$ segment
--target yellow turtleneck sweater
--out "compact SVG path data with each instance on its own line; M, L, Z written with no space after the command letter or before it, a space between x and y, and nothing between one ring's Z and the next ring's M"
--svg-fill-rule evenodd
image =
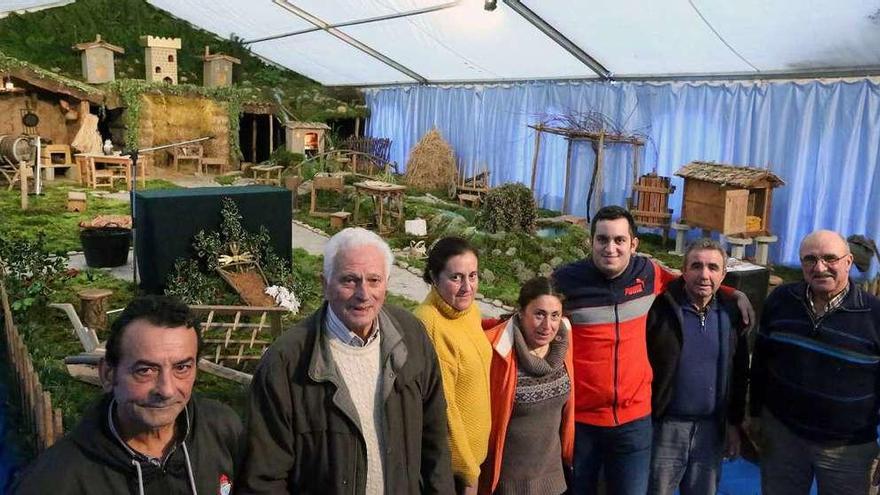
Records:
M491 410L489 384L489 373L492 354L492 349L482 330L478 305L472 304L466 311L458 311L445 302L433 288L425 300L413 312L424 324L428 334L434 344L439 360L447 406L453 474L469 485L476 486L479 477L481 465L487 454L491 423Z

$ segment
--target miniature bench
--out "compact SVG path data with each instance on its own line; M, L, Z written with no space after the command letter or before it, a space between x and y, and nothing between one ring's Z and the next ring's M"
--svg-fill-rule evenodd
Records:
M254 175L253 176L254 181L259 184L272 184L280 187L282 183L281 175L285 167L280 165L258 165L252 166L250 170L252 170Z

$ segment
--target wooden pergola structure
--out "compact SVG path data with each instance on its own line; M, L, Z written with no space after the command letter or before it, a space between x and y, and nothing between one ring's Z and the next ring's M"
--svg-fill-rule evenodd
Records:
M588 131L583 129L549 126L540 123L527 126L536 130L535 143L535 149L532 162L531 183L531 188L534 193L536 183L538 159L543 133L559 135L565 137L567 141L566 166L564 181L566 185L564 191L562 213L568 213L568 181L571 174L572 160L572 145L574 141L589 141L595 153L592 178L587 197L587 220L589 221L595 196L599 197L595 190L598 184L601 184L604 164L604 150L607 145L628 145L633 147L632 173L634 185L637 180L639 169L639 149L645 145L645 140L637 136L599 131Z

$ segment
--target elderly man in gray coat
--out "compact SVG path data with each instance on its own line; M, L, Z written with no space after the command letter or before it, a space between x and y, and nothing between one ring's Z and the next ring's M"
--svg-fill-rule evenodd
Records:
M375 234L362 228L348 228L331 237L325 248L323 281L325 303L316 312L280 336L263 356L251 385L244 461L236 492L242 494L258 493L339 494L453 493L454 489L449 450L443 391L436 355L421 323L407 311L383 304L393 256L387 244Z

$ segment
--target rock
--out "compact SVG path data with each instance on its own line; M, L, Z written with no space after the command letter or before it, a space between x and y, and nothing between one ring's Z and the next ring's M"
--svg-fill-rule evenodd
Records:
M549 263L552 267L556 267L562 264L563 260L561 257L557 256L552 258L549 262Z
M399 268L408 269L410 266L407 262L403 261L399 261L398 264L401 267Z
M512 312L516 309L513 306L505 305L501 307L503 308L502 309L508 312Z
M541 263L538 272L541 276L548 277L552 274L553 269L550 264L546 263Z
M480 279L485 282L492 285L497 278L495 274L491 270L487 268L487 269L480 270Z
M491 255L494 257L500 257L502 254L502 250L497 248L496 248L491 251Z
M573 248L573 253L577 259L582 259L586 257L586 254L584 250L580 248L575 248L574 250Z
M503 301L502 301L499 299L495 299L491 301L491 304L498 307L503 307L504 305Z
M525 265L523 261L519 259L514 259L511 263L511 267L517 272L525 268Z
M481 293L477 292L475 295L475 299L479 301L483 300L486 297Z
M517 277L520 283L524 283L536 276L535 272L532 269L525 268L517 272Z
M506 256L515 256L517 252L516 248L514 247L510 247L505 253Z

